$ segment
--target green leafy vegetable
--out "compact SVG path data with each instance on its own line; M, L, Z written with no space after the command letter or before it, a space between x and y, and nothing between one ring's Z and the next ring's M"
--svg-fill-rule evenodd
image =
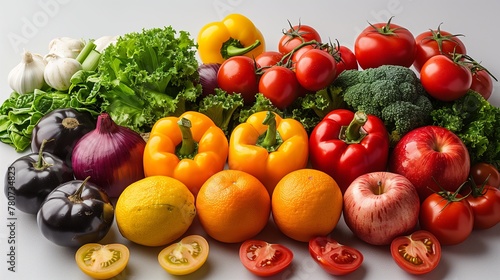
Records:
M440 126L447 128L453 132L461 139L468 149L472 163L485 162L493 164L498 167L500 166L500 108L493 106L478 93L469 89L466 95L452 102L435 102L435 108L431 114L434 124Z
M227 136L229 136L231 131L232 126L231 126L238 115L238 111L244 106L244 102L241 94L229 94L225 91L219 88L214 88L214 94L210 94L203 98L198 109L198 111L206 115L211 118L218 127L222 129Z
M196 104L197 97L201 94L201 85L196 83L199 77L197 71L198 63L196 59L196 45L187 32L183 31L177 32L170 27L145 29L140 32L129 33L119 38L115 44L108 47L102 55L96 74L88 77L84 83L93 82L98 84L92 86L86 85L86 90L91 92L84 95L91 96L97 95L102 101L101 111L106 111L117 124L128 127L138 132L148 132L159 118L171 115L179 115ZM85 94L80 92L80 96Z
M0 108L0 141L13 147L16 151L20 152L26 150L30 145L32 132L34 127L40 118L52 111L56 109L71 107L81 111L87 111L96 116L98 113L95 109L95 105L81 103L76 97L65 92L50 90L46 91L36 90L34 92L21 95L15 92L12 93L9 98L5 100Z

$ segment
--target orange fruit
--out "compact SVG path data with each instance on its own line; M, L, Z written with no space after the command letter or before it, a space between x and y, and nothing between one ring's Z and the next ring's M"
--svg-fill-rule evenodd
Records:
M196 206L198 217L203 228L209 236L219 241L227 243L237 243L251 238L258 234L268 223L270 215L271 201L270 196L265 186L255 177L243 171L235 170L223 170L211 176L202 186L196 198Z
M279 181L274 190L272 196L272 214L275 224L282 233L295 240L303 242L308 242L312 237L328 235L336 226L341 215L343 200L341 191L338 185L332 177L326 173L313 169L299 169L286 175Z

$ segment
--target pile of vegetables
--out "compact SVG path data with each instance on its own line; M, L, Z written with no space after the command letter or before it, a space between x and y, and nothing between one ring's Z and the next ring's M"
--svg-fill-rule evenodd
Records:
M357 37L353 51L338 43L324 42L313 27L300 24L285 29L276 51L266 51L264 37L248 18L234 14L201 28L196 43L186 31L175 31L172 27L146 29L116 37L85 41L59 37L49 44L49 53L44 56L25 52L19 65L13 68L8 77L13 93L0 105L0 141L21 152L31 147L32 153L15 161L11 166L25 179L14 182L6 177L6 193L16 194L19 210L36 215L42 233L50 240L62 246L78 246L101 240L109 230L114 213L110 198L117 198L126 186L146 176L161 175L174 177L186 184L194 195L210 176L226 167L246 172L258 178L272 195L274 186L287 174L307 166L323 171L336 180L349 205L346 209L359 209L354 218L348 214L348 227L363 240L378 239L371 244L390 245L395 261L406 271L416 274L428 273L436 267L441 253L440 244L453 245L464 241L474 228L488 228L500 223L500 215L486 218L475 212L477 201L487 194L497 198L489 212L500 210L500 137L500 109L489 103L494 76L469 56L458 37L438 28L414 37L408 30L390 22L370 25ZM381 196L390 193L382 184L395 185L409 189L413 218L402 232L373 218L387 212L367 202L371 212L371 226L395 231L382 236L361 237L367 228L355 220L367 213L355 206L362 198L355 195L365 188ZM334 269L339 263L323 261L320 246L344 246L332 239L319 237L309 243L311 254L325 270L336 275L351 273L360 266L363 258L360 252L352 248L347 270ZM449 237L427 217L443 214L448 222L458 220L447 211L433 212L431 206L444 202L448 210L453 204L464 208L468 218L461 223L459 239ZM421 163L404 157L413 153L438 149L447 146L456 153L445 161L431 160L426 168L406 168ZM419 267L400 252L409 249L408 240L428 249L425 268ZM418 219L423 230L404 237L400 235L417 226ZM488 166L487 177L477 171L480 164ZM81 213L90 209L95 213L83 221ZM438 67L443 75L433 75L430 67ZM368 228L368 232L381 235L387 232ZM74 219L85 226L72 229ZM439 142L429 150L431 140ZM367 44L375 44L377 48L367 48ZM202 63L195 58L198 51ZM75 213L65 213L73 207ZM61 228L52 225L55 220Z

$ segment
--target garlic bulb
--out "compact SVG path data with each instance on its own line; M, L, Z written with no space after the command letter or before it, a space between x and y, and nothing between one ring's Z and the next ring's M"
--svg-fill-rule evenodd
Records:
M44 73L44 78L47 84L51 87L57 90L64 91L68 90L71 84L71 79L73 75L77 72L82 69L81 65L75 58L62 57L52 53L45 56L47 63Z
M82 40L68 37L60 37L52 40L49 44L49 53L53 53L59 56L63 57L76 58L80 52L83 48L85 44Z
M113 44L115 44L118 38L118 36L102 36L94 41L94 43L96 46L95 50L99 52L101 52L110 45Z
M44 76L44 71L46 64L42 56L25 51L22 56L22 61L11 70L8 75L8 82L10 87L19 94L23 94L27 93L32 92L36 89L40 89L45 85Z

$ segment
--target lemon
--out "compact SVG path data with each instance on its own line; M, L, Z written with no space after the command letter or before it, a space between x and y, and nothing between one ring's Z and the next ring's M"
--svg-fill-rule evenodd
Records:
M171 243L184 234L191 225L196 214L193 194L189 190L187 186L178 180L167 176L150 176L135 182L131 184L122 192L117 201L115 209L115 215L118 228L122 236L135 243L147 246L162 246Z

